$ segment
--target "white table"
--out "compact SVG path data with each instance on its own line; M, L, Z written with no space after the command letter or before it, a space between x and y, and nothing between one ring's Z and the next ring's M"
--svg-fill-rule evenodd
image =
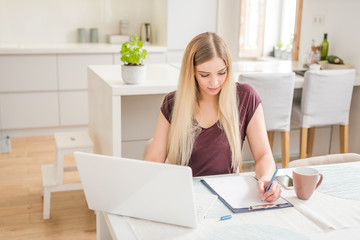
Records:
M239 214L233 214L232 220L218 221L216 215L227 214L229 210L218 200L209 210L205 219L193 230L176 226L129 218L102 212L97 214L97 239L168 239L173 237L177 239L231 239L242 239L250 235L254 239L261 239L267 234L266 239L308 239L312 240L319 239L333 240L342 238L352 240L359 239L360 233L360 187L350 190L346 188L350 176L357 176L360 169L360 162L316 166L324 175L324 182L308 201L297 200L294 190L283 190L282 196L292 203L295 207L281 209ZM291 174L291 169L280 169L277 175L286 174ZM198 181L194 181L195 191L202 191ZM354 196L358 200L344 199L350 196ZM340 191L344 191L348 194L340 195ZM328 187L336 182L333 189ZM352 195L353 190L357 194ZM145 227L151 225L151 229ZM333 175L337 176L334 180Z
M167 64L148 64L147 69L145 82L138 85L130 85L123 82L121 76L121 65L111 65L89 66L88 71L89 112L89 129L90 135L94 143L94 152L114 156L122 156L122 151L121 147L122 143L122 118L122 97L127 96L153 95L160 94L166 94L176 89L179 76L179 70ZM138 125L139 128L147 124L146 121ZM159 102L158 108L161 107ZM139 120L134 118L133 121ZM136 129L141 132L141 129Z

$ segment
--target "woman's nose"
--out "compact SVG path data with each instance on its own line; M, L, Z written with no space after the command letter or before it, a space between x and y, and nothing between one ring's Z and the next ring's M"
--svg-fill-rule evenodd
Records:
M210 79L210 84L214 86L216 86L219 81L218 77L215 75L216 76L212 76Z

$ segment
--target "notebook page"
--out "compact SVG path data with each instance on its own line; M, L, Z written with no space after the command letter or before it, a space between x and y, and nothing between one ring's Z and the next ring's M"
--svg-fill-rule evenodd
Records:
M228 175L230 176L208 177L203 178L208 185L219 195L233 208L247 208L258 205L268 204L268 202L261 200L259 194L257 186L257 181L254 177L246 175ZM284 204L288 202L283 199L279 198L278 200L271 204Z

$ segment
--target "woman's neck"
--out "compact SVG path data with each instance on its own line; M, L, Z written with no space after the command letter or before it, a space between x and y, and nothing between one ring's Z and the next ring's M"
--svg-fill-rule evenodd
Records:
M218 112L218 101L217 96L207 96L207 97L199 99L199 108L196 114L195 113L195 117L200 127L204 128L208 128L215 124L219 119Z

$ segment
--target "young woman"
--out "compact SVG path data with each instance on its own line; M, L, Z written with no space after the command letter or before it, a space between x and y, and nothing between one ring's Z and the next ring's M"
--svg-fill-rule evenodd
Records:
M177 91L171 93L166 96L162 105L154 138L146 157L147 161L164 162L168 159L168 163L191 166L194 176L234 173L241 169L241 149L246 136L250 145L255 164L255 170L258 181L258 188L261 199L272 202L280 197L281 189L275 180L267 193L264 192L275 170L275 164L268 141L265 125L263 111L259 97L250 85L235 83L231 76L232 70L232 65L228 49L224 41L217 34L208 32L196 36L188 45L184 54Z

